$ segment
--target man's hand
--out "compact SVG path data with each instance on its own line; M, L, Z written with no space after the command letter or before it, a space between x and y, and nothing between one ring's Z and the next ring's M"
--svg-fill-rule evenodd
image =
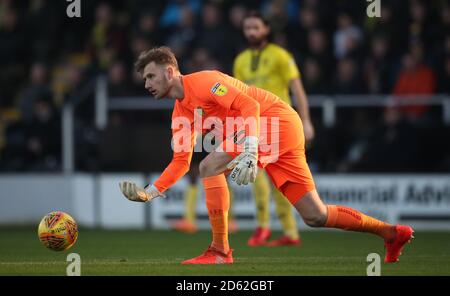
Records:
M257 155L247 152L243 152L234 159L234 160L230 162L227 166L228 169L233 169L230 175L231 179L239 185L245 184L246 186L249 182L253 183L255 181L257 172Z
M309 120L305 120L301 123L303 123L303 126L305 138L306 145L307 144L311 143L315 136L315 133L314 128L312 122L308 119Z
M164 197L166 196L161 193L160 193L156 187L152 185L145 188L141 188L134 183L133 182L123 181L125 182L120 182L119 185L121 191L126 198L132 201L141 202L145 202L150 201L155 198L158 197Z
M250 182L251 183L255 182L257 171L258 149L258 139L255 137L247 137L245 141L244 151L229 163L228 162L227 168L233 171L230 174L231 179L239 185L246 185Z

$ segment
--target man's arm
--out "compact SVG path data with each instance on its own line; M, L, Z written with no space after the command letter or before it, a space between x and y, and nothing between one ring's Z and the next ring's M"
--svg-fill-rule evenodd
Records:
M243 93L239 93L234 100L230 109L239 110L241 114L246 122L253 122L257 126L252 129L252 126L246 125L246 136L244 144L244 151L240 154L227 165L227 168L232 170L230 174L231 179L239 185L246 185L250 182L251 183L255 182L257 172L258 150L258 141L260 125L260 106L257 101Z
M195 141L195 132L192 123L188 120L182 120L187 117L180 117L177 111L175 111L176 116L173 116L172 121L173 156L172 160L153 185L147 185L144 189L131 182L124 181L119 184L121 190L125 197L132 201L143 202L151 201L153 199L160 196L165 197L162 193L173 185L189 171Z
M153 184L161 193L165 191L169 188L185 175L189 170L190 166L190 162L192 158L192 151L189 152L175 153L171 162L166 168L157 180Z
M163 192L169 188L174 184L188 172L190 167L190 163L192 156L192 150L189 152L182 152L174 153L173 159L153 185L149 184L143 188L139 187L135 183L126 181L120 182L119 187L126 198L132 201L143 202L151 201L153 199L157 197L165 197Z
M314 129L310 119L309 111L309 107L306 94L302 83L300 77L300 72L296 64L294 59L291 54L284 50L280 50L279 53L279 63L280 61L279 69L280 73L284 78L285 81L288 82L290 89L295 98L296 103L297 107L297 111L302 121L306 143L310 142L314 137Z
M190 163L192 156L192 150L191 152L175 153L173 159L153 185L149 184L143 188L136 185L135 183L126 181L119 183L120 189L125 197L131 201L144 202L150 201L157 197L164 197L166 196L162 193L169 188L189 171Z
M289 86L291 91L295 98L298 112L303 124L304 131L306 143L308 143L312 141L315 135L314 128L311 121L309 111L309 106L306 94L302 83L300 78L294 78L289 81Z
M259 138L260 122L260 106L259 102L255 100L251 97L242 92L240 92L235 98L231 105L231 109L234 110L240 111L241 114L244 120L250 123L254 120L255 125L253 129L252 126L248 125L246 127L246 136L249 137L249 136Z
M205 71L197 75L195 80L191 81L193 89L196 91L196 97L203 101L203 103L216 104L227 110L232 110L239 111L243 119L246 132L246 136L244 144L244 151L226 166L228 169L232 169L231 175L231 179L238 184L248 184L248 182L254 182L257 170L258 146L258 141L260 126L260 105L258 101L249 96L238 88L234 86L235 79L217 71Z
M186 116L181 117L179 115L172 117L172 142L173 156L172 160L153 185L157 188L159 192L163 192L169 188L185 175L189 170L196 138L196 133L193 125L191 121L185 120Z

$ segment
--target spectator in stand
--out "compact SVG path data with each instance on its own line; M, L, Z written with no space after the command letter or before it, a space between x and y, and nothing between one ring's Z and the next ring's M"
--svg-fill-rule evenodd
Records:
M417 39L422 41L425 50L430 50L433 42L435 31L429 20L429 12L426 5L422 1L416 0L410 0L409 15L410 19L409 24L409 40Z
M242 33L242 26L243 20L247 12L246 7L240 4L236 4L231 7L228 15L229 19L230 29L229 43L233 46L232 52L232 56L236 56L240 52L246 47L246 41Z
M307 46L308 42L308 38L309 32L318 27L319 23L318 17L316 12L312 9L308 7L304 7L299 10L298 15L298 22L294 22L290 23L287 29L288 36L295 36L295 38L289 38L289 48L293 48L291 49L298 52L303 53L307 52L308 48Z
M144 84L144 80L143 80L141 75L133 69L132 69L130 73L129 74L131 78L131 85L130 96L136 96L140 97L149 96L148 91L144 88L141 86Z
M23 31L18 19L19 15L13 7L5 8L1 17L0 15L0 98L0 107L12 107L22 80L26 78L25 69L26 58L27 56L26 52L27 46L26 47L27 36L26 31Z
M436 89L436 81L435 74L432 69L423 62L423 46L419 43L414 43L411 47L410 51L406 54L404 56L402 60L402 68L395 84L393 93L397 96L404 96L397 99L402 101L410 99L415 95L430 95L434 93ZM419 106L406 106L401 109L412 119L416 119L424 115L428 108L429 107L423 105Z
M127 80L128 76L128 72L125 65L122 61L115 61L108 70L108 96L112 98L113 97L122 97L129 96L131 89L130 85Z
M59 40L59 34L62 34L62 27L59 23L61 17L58 5L51 1L31 0L25 19L27 30L34 41L29 44L31 56L34 59L47 61L60 50L61 40Z
M388 94L392 88L393 84L392 65L392 60L389 54L389 46L388 39L384 36L375 36L371 41L371 53L366 60L364 67L364 76L367 81L368 91L372 94Z
M329 88L326 82L327 81L324 77L323 70L317 60L309 57L305 61L303 68L303 75L302 80L305 87L306 93L311 94L329 94Z
M145 38L145 35L139 34L141 33L136 33L136 35L132 36L129 47L129 53L126 59L127 65L130 67L138 57L140 53L151 48L152 44L150 39ZM129 86L129 96L144 96L149 94L142 86L143 81L141 75L132 69L126 73L130 77Z
M407 172L414 171L417 167L418 152L419 142L417 134L413 125L405 118L397 107L392 106L385 109L381 123L369 135L362 145L360 156L357 160L355 159L353 170L361 171L380 172Z
M399 56L407 50L407 45L405 48L405 44L408 44L408 36L404 32L408 30L407 26L408 24L405 20L407 16L404 11L404 7L400 7L397 11L394 12L394 3L387 3L387 1L382 1L381 6L381 13L382 17L368 18L366 20L366 33L372 38L375 36L384 36L389 44L393 56Z
M278 35L282 35L288 26L290 9L291 3L293 1L279 0L273 0L267 1L262 5L262 14L269 20L272 33L274 37ZM294 11L297 9L293 9Z
M357 51L360 44L363 40L363 35L361 29L353 23L353 21L350 15L345 13L339 13L337 20L337 24L338 28L334 34L334 54L337 59L341 59Z
M91 31L89 46L92 55L96 58L99 68L103 70L107 68L110 65L117 55L121 54L125 48L125 37L120 27L116 25L113 11L110 5L103 1L96 9L96 19Z
M161 15L160 22L160 26L163 28L169 28L174 27L179 25L181 17L182 11L186 6L195 13L198 13L201 7L201 0L169 0L164 9Z
M127 16L134 20L139 19L142 15L149 14L157 16L156 28L161 29L160 18L163 13L164 9L167 5L167 1L159 1L137 0L131 1L119 1L124 2L127 8L122 10L127 13ZM138 24L133 24L136 25Z
M197 43L197 47L208 48L214 58L220 59L224 66L228 66L231 70L232 61L233 59L232 52L232 46L226 39L230 34L229 30L224 24L221 11L218 5L211 2L204 5L201 12L201 26L199 32Z
M44 100L52 104L53 99L53 95L48 83L48 70L46 65L39 62L37 62L32 65L30 72L30 81L29 85L22 94L21 98L20 107L23 119L28 122L33 118L34 106L36 101L40 100L42 101Z
M444 40L447 38L450 31L450 4L447 3L446 5L442 7L439 14L440 18L440 25L439 23L440 30L437 31L437 36L436 40ZM438 44L441 42L430 42L433 43Z
M361 79L360 78L359 70L357 64L354 59L348 58L344 58L338 61L337 70L336 76L334 80L333 90L335 94L361 94L365 92L365 89Z
M32 116L28 122L22 120L12 124L7 128L6 135L6 146L4 154L4 161L2 165L6 170L15 171L52 171L60 169L61 159L61 134L60 129L61 121L51 101L46 99L38 98L33 104Z
M450 53L450 4L446 4L448 5L443 6L439 14L440 18L439 21L439 30L436 30L434 37L435 41L430 44L433 49L432 49L434 61L432 62L438 67L436 68L441 68L439 73L444 74L442 67L442 61L444 61ZM441 80L443 77L439 76Z
M26 153L27 165L31 170L43 170L48 171L60 169L61 157L61 134L60 130L61 126L61 121L52 103L47 100L38 99L34 105L34 115L31 121L26 126L25 132L27 137L26 145L27 149Z
M307 55L312 58L316 60L319 64L323 77L328 80L332 77L332 71L329 71L334 69L334 61L333 56L330 49L327 37L324 31L320 29L313 29L308 32L307 47ZM301 55L299 59L301 61Z
M86 95L84 94L87 83L91 82L84 74L85 69L77 65L73 64L66 64L65 80L66 88L64 94L64 102L72 103L75 107L75 116L79 122L82 122L86 124L93 124L94 122L95 102L94 93L90 92Z
M131 56L129 57L129 61L131 65L137 58L141 52L147 50L152 47L153 44L152 44L151 40L146 38L145 35L140 34L136 34L138 35L132 36L130 43Z
M139 17L137 27L134 31L134 35L138 35L141 36L155 44L159 44L162 40L162 38L161 33L157 26L157 20L153 13L145 12Z
M186 64L186 67L187 73L190 73L203 70L221 70L221 67L218 61L212 57L208 49L204 48L196 48L193 52L191 57Z
M189 6L185 5L180 7L179 12L180 15L178 23L172 28L171 33L167 35L165 42L173 51L177 56L183 57L189 55L192 48L194 46L195 40L198 34L196 28L195 15L192 9Z

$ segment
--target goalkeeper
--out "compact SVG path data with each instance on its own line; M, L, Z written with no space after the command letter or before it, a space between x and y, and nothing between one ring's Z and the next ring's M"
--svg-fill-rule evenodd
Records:
M145 80L145 87L155 99L171 98L175 100L172 121L172 128L174 143L172 160L155 183L143 189L131 182L120 182L120 188L125 197L132 201L147 202L159 196L189 171L195 134L194 110L201 108L206 121L209 117L218 124L240 119L242 124L225 125L225 136L229 135L229 129L236 131L232 137L228 137L200 163L199 169L205 192L207 209L212 230L212 242L204 253L199 256L182 262L184 264L233 264L232 250L228 241L228 224L229 194L224 172L230 172L230 179L240 185L255 181L258 167L264 168L277 189L281 191L295 208L307 225L314 227L336 228L375 234L384 239L386 251L385 262L396 262L405 244L412 238L413 230L410 226L393 225L377 220L351 208L335 205L325 205L319 196L305 158L303 127L299 116L290 106L268 91L252 86L217 71L202 71L183 76L179 71L177 60L171 50L166 47L157 47L142 53L135 64L136 68Z

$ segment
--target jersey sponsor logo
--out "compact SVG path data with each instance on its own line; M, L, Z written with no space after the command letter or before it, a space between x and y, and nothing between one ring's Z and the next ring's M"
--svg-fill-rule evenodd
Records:
M216 83L211 90L212 93L218 96L224 96L228 91L227 87L219 83Z

